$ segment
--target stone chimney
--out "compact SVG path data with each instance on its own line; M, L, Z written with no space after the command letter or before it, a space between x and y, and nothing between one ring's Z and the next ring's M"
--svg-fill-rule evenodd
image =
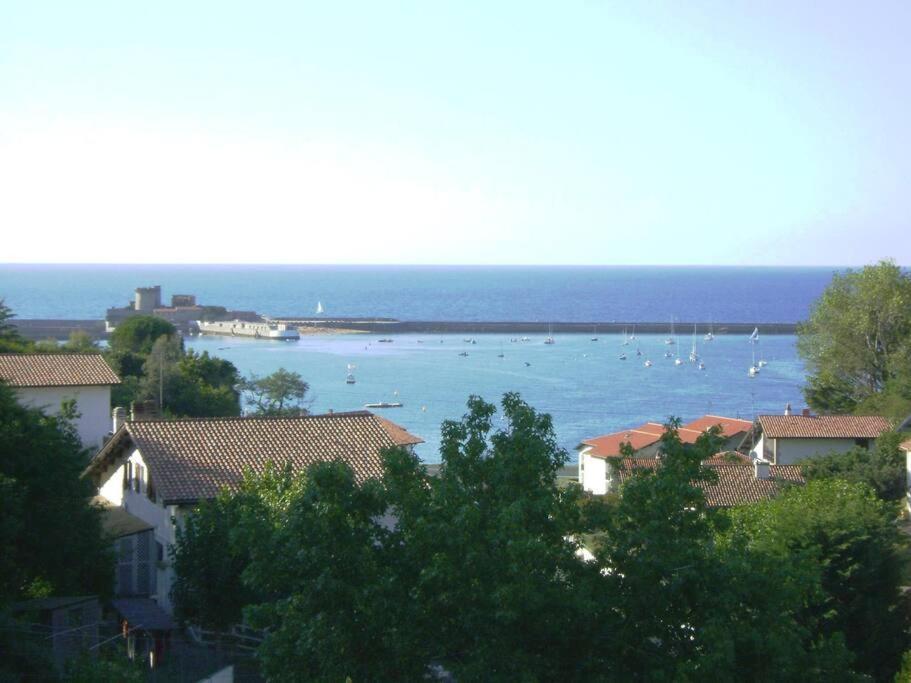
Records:
M811 412L809 408L803 408L802 411L802 416L805 417L809 417L811 416Z
M786 416L790 416L792 413L792 407L790 403L791 402L788 402L785 407L784 414Z
M125 408L121 407L115 407L112 412L112 432L116 433L126 420L126 412Z
M754 474L756 479L770 479L770 463L763 459L757 459L753 461L754 469Z
M156 403L150 400L145 401L135 401L131 403L131 421L144 421L156 419L158 418L158 411Z

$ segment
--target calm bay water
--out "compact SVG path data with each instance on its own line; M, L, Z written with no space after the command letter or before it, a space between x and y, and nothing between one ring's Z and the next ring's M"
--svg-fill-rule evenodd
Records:
M323 335L306 337L297 342L268 342L233 338L207 337L188 339L188 346L231 360L243 373L268 374L281 366L300 373L310 384L314 412L356 410L371 402L402 402L404 407L377 411L427 440L417 451L426 462L438 462L439 428L442 421L463 416L468 395L475 394L496 403L505 391L518 391L532 406L553 416L559 444L570 451L584 438L675 415L688 420L706 413L748 418L760 413L781 412L787 402L801 406L802 366L796 357L793 336L764 336L757 350L770 362L758 378L747 377L753 349L744 336L720 336L710 343L699 337L698 350L707 365L703 372L688 362L679 367L663 356L667 348L660 336L646 335L624 347L620 336L600 336L596 343L587 335L557 335L555 345L544 345L544 335L513 344L505 335L478 335L475 344L465 343L461 336L397 335L392 343L379 343L374 335ZM345 384L347 364L355 364L356 385ZM689 353L691 338L680 337L680 352L684 357ZM647 356L654 364L648 369L643 364ZM628 360L618 360L623 351ZM637 346L644 355L636 356Z
M107 307L126 304L137 286L161 284L166 301L174 293L196 294L199 302L278 316L312 314L320 300L329 316L378 316L405 320L536 321L643 321L686 320L758 323L795 322L806 318L811 304L828 284L835 268L709 267L549 267L297 266L116 266L0 265L0 296L22 318L102 318Z

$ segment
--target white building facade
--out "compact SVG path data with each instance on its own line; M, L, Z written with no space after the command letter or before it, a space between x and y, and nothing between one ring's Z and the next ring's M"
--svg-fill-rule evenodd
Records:
M0 354L0 379L12 387L22 405L40 409L49 414L59 414L63 405L72 400L76 414L73 424L83 445L93 451L98 450L111 430L110 416L111 387L121 381L100 354Z

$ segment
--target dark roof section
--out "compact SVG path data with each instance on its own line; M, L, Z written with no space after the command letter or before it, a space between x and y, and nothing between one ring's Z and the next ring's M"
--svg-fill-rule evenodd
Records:
M878 438L882 433L892 429L892 424L887 418L879 416L825 415L759 415L758 421L763 433L771 438Z
M0 354L0 379L14 387L100 386L120 384L121 380L100 354Z
M351 466L358 481L382 475L381 452L388 448L419 443L419 439L397 425L366 411L353 412L278 418L203 418L127 422L99 452L86 470L87 475L99 473L130 445L138 448L148 468L157 493L165 504L188 503L214 498L223 488L234 489L240 484L245 472L261 473L270 461L281 467L289 462L295 471L300 471L317 462L341 460Z
M709 507L729 507L768 500L774 497L786 486L806 483L797 465L769 465L770 477L766 479L756 478L753 465L744 463L740 464L726 462L716 456L702 462L706 466L711 467L718 477L717 483L704 483L702 487ZM618 471L621 484L632 478L636 470L655 469L662 463L662 459L650 458L626 458L618 461L619 465Z

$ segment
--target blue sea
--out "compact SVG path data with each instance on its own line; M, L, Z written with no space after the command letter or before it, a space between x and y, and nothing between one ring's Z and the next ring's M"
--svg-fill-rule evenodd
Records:
M401 402L404 406L381 413L427 440L417 451L427 462L438 462L439 426L444 419L458 419L465 411L466 399L473 393L495 403L506 391L516 391L533 406L552 415L560 445L572 452L582 439L677 415L687 421L706 413L749 418L761 413L779 413L788 402L801 407L804 372L796 353L793 335L763 335L762 323L800 321L829 282L835 268L491 267L170 266L4 266L0 266L0 296L22 318L101 318L108 306L126 304L136 286L160 284L166 299L173 293L196 294L200 302L274 315L311 315L320 300L328 315L390 317L405 320L598 321L662 321L671 319L753 323L760 327L760 345L750 345L745 335L722 335L707 343L701 333L694 338L707 369L665 358L664 336L642 335L624 347L622 335L556 335L556 344L544 345L545 329L525 342L510 342L512 335L474 335L475 344L466 343L461 335L394 335L394 342L379 344L375 334L309 336L292 343L212 337L189 339L186 345L230 360L244 373L268 374L281 366L300 373L310 384L313 411L358 409L371 402ZM769 362L757 378L747 376L754 352ZM679 330L680 355L685 358L693 342L692 330ZM354 365L355 385L345 384L348 364Z
M805 318L812 302L824 290L836 268L720 267L575 267L299 266L0 265L0 297L23 318L102 318L107 307L126 305L137 286L161 284L166 302L172 294L196 294L198 302L275 316L312 315L319 300L328 316L378 316L405 320L528 321L623 321L708 320L751 323L796 322Z

